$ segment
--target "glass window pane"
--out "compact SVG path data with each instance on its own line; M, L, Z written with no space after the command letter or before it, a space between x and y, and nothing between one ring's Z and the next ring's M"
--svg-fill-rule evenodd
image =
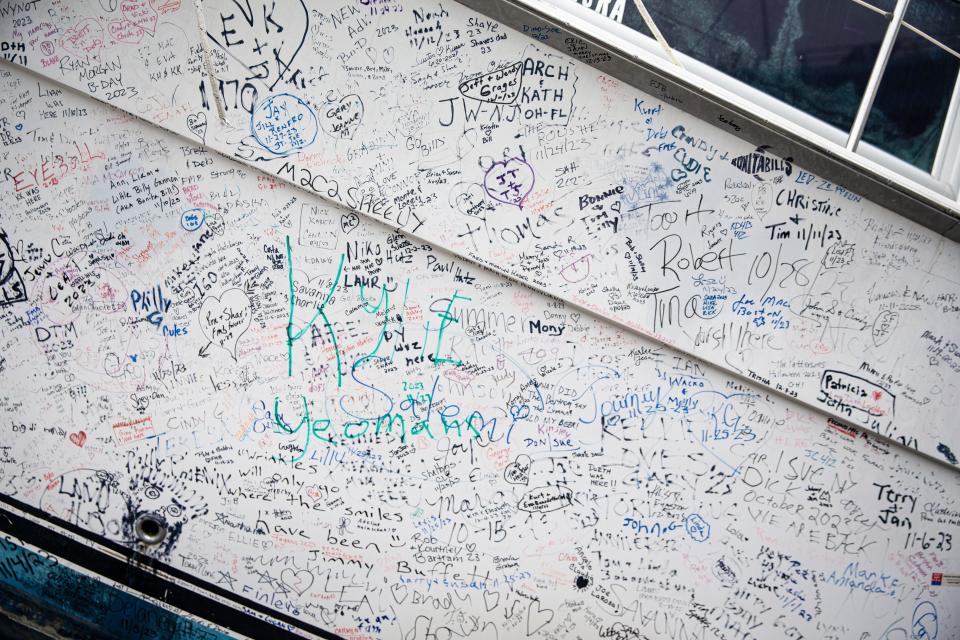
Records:
M904 20L955 51L960 51L960 3L955 0L910 0Z
M851 127L887 25L883 16L850 0L643 0L671 47L846 131ZM650 36L632 0L627 0L623 24ZM891 0L881 0L879 4L892 4Z
M901 27L864 132L864 140L927 172L932 168L947 112L960 71L960 60L907 29Z

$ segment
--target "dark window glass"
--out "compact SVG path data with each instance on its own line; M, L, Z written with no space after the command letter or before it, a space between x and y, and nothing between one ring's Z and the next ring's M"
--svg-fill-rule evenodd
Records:
M643 0L670 46L692 57L845 131L852 125L888 23L883 16L850 0ZM632 0L627 0L623 23L650 36ZM881 7L892 6L892 0L876 0Z
M905 17L905 21L955 51L960 51L960 0L910 0Z
M933 165L949 106L960 71L960 59L906 28L901 26L865 130L863 139L928 172ZM907 10L905 21L955 50L960 49L960 3L953 0L911 0Z
M888 25L888 18L851 0L643 0L649 12L671 47L847 132L852 125ZM931 170L960 69L960 59L902 26L899 33L865 129L863 139L924 170ZM911 0L904 20L955 51L960 51L960 0ZM626 0L622 23L652 37L633 1ZM609 18L616 3L603 0L579 0ZM863 0L874 7L892 13L897 0Z

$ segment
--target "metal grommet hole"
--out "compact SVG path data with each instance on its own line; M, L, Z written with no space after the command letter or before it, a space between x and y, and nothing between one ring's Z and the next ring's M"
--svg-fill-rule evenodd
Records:
M162 542L167 533L167 528L165 523L161 517L151 513L139 515L134 524L135 533L138 540L142 543L148 545L154 545Z

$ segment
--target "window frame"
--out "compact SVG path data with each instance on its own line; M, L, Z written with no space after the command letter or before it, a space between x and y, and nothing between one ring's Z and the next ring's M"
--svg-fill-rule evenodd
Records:
M934 177L947 184L953 186L954 190L960 192L960 73L958 75L951 102L946 115L945 123L935 160L931 172ZM960 194L958 194L958 202L960 202Z
M550 20L581 33L628 59L638 60L681 82L695 86L709 98L716 98L751 114L756 120L768 122L790 134L796 139L815 144L833 157L858 169L877 174L883 181L895 184L903 190L934 202L956 219L960 219L960 75L955 85L932 171L924 171L863 140L859 141L855 152L846 148L849 131L844 131L679 51L671 50L681 66L674 65L657 40L582 5L576 0L499 0L495 2L475 2L459 0L495 17L498 12L487 8L490 4L510 4L535 15L548 16Z

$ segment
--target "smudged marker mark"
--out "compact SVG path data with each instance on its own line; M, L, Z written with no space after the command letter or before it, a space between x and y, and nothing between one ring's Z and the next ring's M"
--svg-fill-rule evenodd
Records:
M938 443L937 451L943 455L946 460L955 465L958 464L957 457L948 446L942 443Z

